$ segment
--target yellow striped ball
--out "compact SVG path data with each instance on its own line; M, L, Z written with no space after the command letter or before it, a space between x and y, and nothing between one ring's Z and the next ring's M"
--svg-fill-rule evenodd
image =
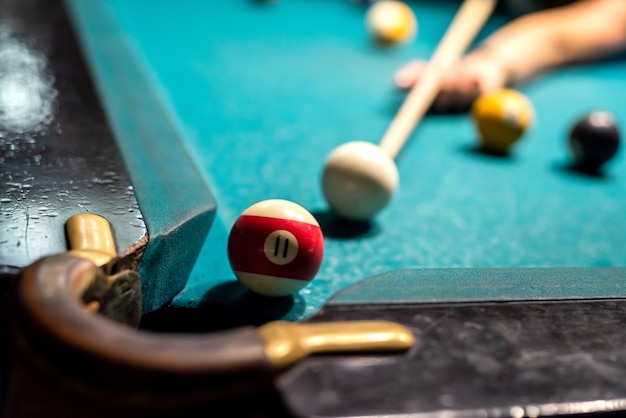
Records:
M476 99L472 106L471 112L474 122L479 134L480 145L484 151L499 154L506 154L510 152L512 146L522 137L532 124L534 119L534 112L530 101L522 94L515 90L506 88L485 94Z
M374 3L368 10L366 18L368 27L374 38L378 41L391 44L407 41L413 38L417 31L417 20L411 8L403 2L394 0L385 0Z

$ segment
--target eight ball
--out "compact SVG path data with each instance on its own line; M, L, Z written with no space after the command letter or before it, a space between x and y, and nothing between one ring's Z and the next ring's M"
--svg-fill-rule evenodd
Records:
M582 168L593 170L598 170L604 164L614 157L619 148L620 142L620 133L614 118L611 113L603 111L594 111L580 118L574 125L569 134L569 147L573 155L576 166Z

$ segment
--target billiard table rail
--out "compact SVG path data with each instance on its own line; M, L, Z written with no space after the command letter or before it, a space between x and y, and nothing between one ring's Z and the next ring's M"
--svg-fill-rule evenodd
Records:
M552 327L567 335L588 335L589 341L582 344L592 350L571 359L610 358L621 364L622 356L614 343L624 337L616 317L626 305L626 299L597 294L598 298L571 300L547 291L548 300L484 300L413 302L392 297L406 298L407 288L418 289L423 277L439 277L445 290L446 279L460 275L526 278L532 286L534 277L613 277L620 284L624 268L546 269L431 269L391 272L367 279L341 292L305 324L334 323L374 318L404 323L419 342L405 354L386 358L374 353L317 356L288 368L273 365L266 350L269 343L259 328L245 327L206 334L170 334L135 329L141 317L141 281L138 273L125 269L117 272L113 264L98 267L87 259L66 254L43 258L24 269L3 269L3 332L2 336L3 416L12 417L75 415L103 416L154 416L209 411L246 416L354 416L364 406L360 388L368 379L396 368L405 389L384 379L404 406L413 404L402 401L422 393L426 378L399 372L412 369L434 354L446 360L433 362L432 366L450 363L455 371L467 366L454 352L471 353L473 348L490 357L490 344L462 349L454 344L464 344L462 336L471 331L473 339L492 340L496 351L487 363L502 362L503 369L520 365L507 359L509 354L529 349L528 340L543 344ZM528 389L521 385L510 394L476 394L470 404L480 403L480 408L447 408L454 417L473 416L483 410L490 416L513 416L520 411L530 414L565 416L594 412L618 412L626 409L626 397L620 398L621 386L597 382L602 370L583 361L591 380L571 382L575 401L514 403L509 399ZM479 372L458 374L452 381L429 385L434 394L457 390L456 379L465 379L488 388L493 384L493 374ZM566 343L563 349L555 346L555 367L541 368L544 378L556 378L555 384L570 386L562 378L563 359L572 347ZM311 401L313 393L353 393L337 404ZM526 315L533 326L508 330L518 336L509 341L498 336L510 319L524 324ZM609 397L581 401L577 388L589 384ZM430 416L437 411L437 396L433 401L419 401L436 411L410 410L418 416ZM367 299L367 289L373 286L380 291L378 300ZM356 381L349 377L358 363L364 378ZM435 339L424 334L423 326L432 330L432 324L438 324ZM597 329L588 329L587 319L598 317ZM346 378L319 378L341 374L345 368ZM448 346L440 338L447 333L451 336ZM335 414L324 414L324 408L335 408ZM554 288L554 281L548 281L544 290ZM518 381L521 375L515 372L510 381ZM442 377L451 374L444 366ZM386 411L407 412L387 407Z
M60 412L54 408L70 408L74 414L83 415L83 403L101 406L107 414L127 413L131 416L154 415L173 408L169 413L200 409L270 393L275 397L273 382L277 373L315 352L363 351L368 352L405 351L415 343L410 330L391 321L361 321L303 324L273 321L258 328L246 326L230 330L205 334L167 334L135 329L141 318L141 279L134 270L115 271L115 258L99 267L83 255L95 255L101 261L101 253L86 249L77 257L74 251L42 258L6 280L5 325L3 329L3 372L7 377L4 411L7 416L56 416ZM40 387L55 381L54 389Z
M169 408L188 409L267 390L271 387L271 368L264 355L263 344L254 328L248 327L213 334L209 337L198 335L165 336L156 333L135 331L141 312L139 275L127 270L110 277L87 259L66 255L45 257L24 269L16 281L15 296L4 310L10 317L4 341L9 342L6 396L3 409L6 416L54 416L67 408L80 415L86 403L118 416L121 410L130 415L160 413ZM100 315L88 312L87 307L93 301L98 301ZM91 410L88 414L100 416L101 412Z

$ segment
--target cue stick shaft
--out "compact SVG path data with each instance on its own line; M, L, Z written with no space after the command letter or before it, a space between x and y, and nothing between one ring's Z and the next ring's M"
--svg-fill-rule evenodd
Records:
M439 90L440 83L444 73L462 54L478 33L491 14L496 4L496 0L465 0L459 9L427 65L419 82L412 88L400 109L385 133L380 143L382 150L392 158L396 157L407 140L432 103Z

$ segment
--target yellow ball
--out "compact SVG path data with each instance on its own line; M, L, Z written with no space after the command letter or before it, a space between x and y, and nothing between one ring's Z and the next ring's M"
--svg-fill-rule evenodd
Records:
M417 30L417 20L411 8L403 2L394 0L384 0L375 3L368 9L367 16L367 25L374 38L380 42L389 43L396 43L406 41L414 37Z
M471 111L475 124L480 136L480 144L485 151L501 154L509 153L511 146L518 141L529 128L533 122L534 112L531 104L527 98L519 92L511 89L502 89L497 91L485 94L479 97L473 104Z

